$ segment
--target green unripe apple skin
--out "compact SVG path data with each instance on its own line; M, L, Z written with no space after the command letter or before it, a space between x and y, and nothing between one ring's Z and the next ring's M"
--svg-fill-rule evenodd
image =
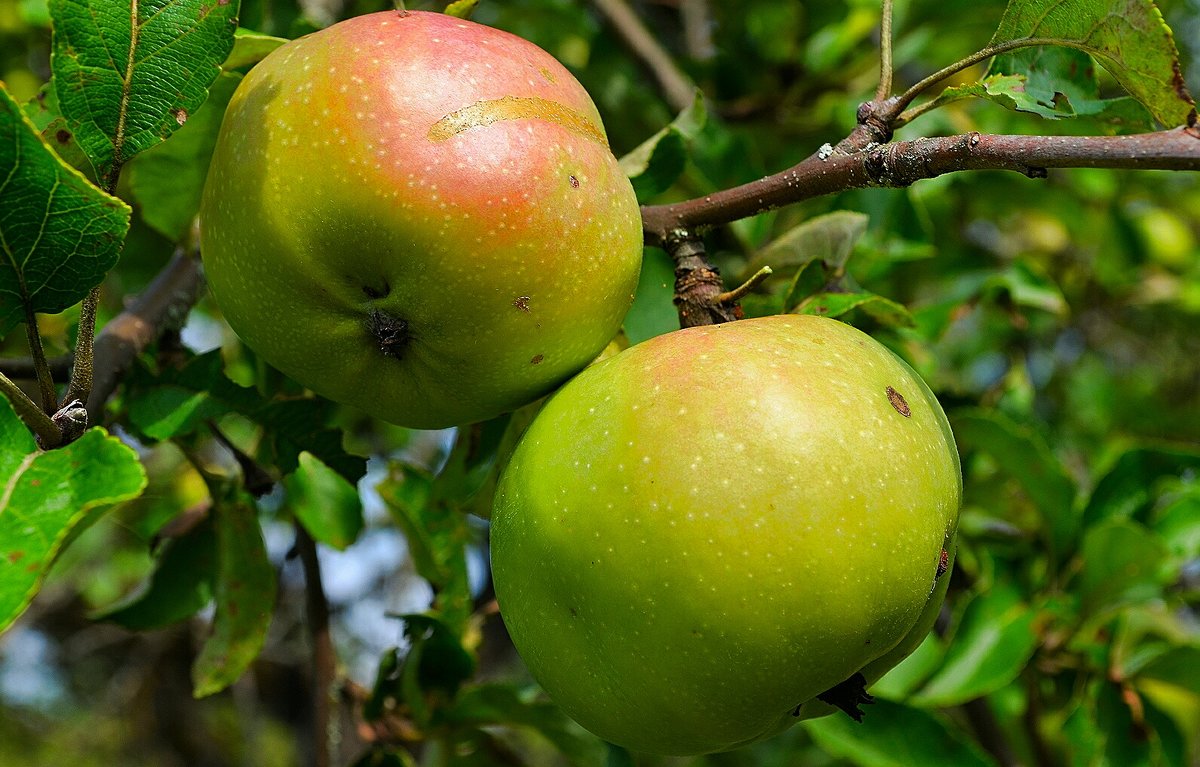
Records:
M500 609L515 645L534 676L563 709L591 732L637 751L689 755L726 750L768 736L787 723L798 706L848 678L905 641L930 603L942 548L954 538L961 495L959 459L945 415L927 386L909 367L869 336L841 322L816 317L780 316L684 330L654 338L587 369L551 397L522 439L499 483L492 521L492 567Z
M249 72L228 108L211 166L201 210L201 249L212 292L231 326L263 359L320 394L401 425L432 428L477 421L521 406L551 390L590 361L617 331L635 289L643 249L637 201L609 148L597 110L579 83L546 52L511 34L445 15L412 11L376 13L351 19L282 46ZM404 341L385 355L379 338L400 328Z

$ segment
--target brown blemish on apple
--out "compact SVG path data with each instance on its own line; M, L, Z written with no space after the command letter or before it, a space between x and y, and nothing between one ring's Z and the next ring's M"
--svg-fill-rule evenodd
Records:
M936 572L935 579L940 579L947 572L949 565L949 553L944 547L940 553Z
M528 313L530 312L530 307L529 303L532 298L529 296L519 296L513 300L512 305L516 308L523 312Z
M428 131L427 138L431 141L444 141L462 132L478 127L483 127L506 120L536 119L552 122L567 130L607 146L607 141L601 129L583 114L563 104L537 97L506 96L499 99L482 100L442 117Z
M569 175L569 182L572 188L577 189L580 187L580 183L577 177L573 175Z
M891 386L887 386L885 391L888 399L893 408L899 413L906 418L911 417L911 410L907 402L903 396Z
M537 365L541 363L544 359L544 354L538 354L531 358L530 363L532 365Z
M404 351L411 340L407 321L378 310L372 310L368 316L367 329L375 340L381 353L386 356L401 359Z

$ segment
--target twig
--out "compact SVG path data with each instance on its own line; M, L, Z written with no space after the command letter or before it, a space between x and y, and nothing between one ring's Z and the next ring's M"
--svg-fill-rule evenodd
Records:
M43 412L49 414L57 411L57 395L52 375L44 351L35 314L29 301L24 301L26 317L25 321L27 336L35 377L38 382Z
M692 105L696 87L689 77L678 67L670 55L637 16L625 0L593 0L595 7L612 25L614 29L634 53L646 66L657 81L668 103L676 112L680 112Z
M315 542L298 520L295 524L296 536L296 548L304 570L308 627L312 643L314 683L314 707L315 767L331 767L330 733L336 677L336 660L329 627L329 607L323 587L317 550Z
M717 51L712 38L712 24L708 0L680 0L680 14L684 30L684 39L688 54L693 59L700 61L709 61L716 55Z
M893 34L892 30L893 10L893 0L883 0L882 5L880 40L880 75L875 97L876 101L882 101L891 95L893 79Z
M716 297L717 303L728 304L732 304L737 302L773 273L773 271L770 266L763 266L741 285L734 289L720 294Z
M180 249L139 297L124 311L106 325L95 341L95 356L94 377L87 407L90 424L100 423L105 403L135 358L168 327L181 325L188 312L202 294L204 285L199 263L195 255Z
M76 347L70 383L63 403L68 403L76 400L87 401L91 392L93 383L94 333L101 286L95 286L82 302Z
M1027 136L972 134L914 140L874 146L848 153L827 146L784 172L700 198L666 205L642 206L644 236L647 244L663 246L674 232L723 224L817 196L870 186L903 187L920 180L962 170L1010 170L1034 177L1045 177L1047 168L1085 167L1127 169L1200 170L1200 132L1195 127L1123 136Z
M0 372L15 380L36 380L38 375L36 368L37 363L32 357L0 358ZM46 359L47 366L52 377L59 379L69 378L71 367L72 355L64 354Z
M60 429L43 410L6 376L0 373L0 393L7 397L17 413L37 436L41 445L47 448L57 446L61 440L62 434Z

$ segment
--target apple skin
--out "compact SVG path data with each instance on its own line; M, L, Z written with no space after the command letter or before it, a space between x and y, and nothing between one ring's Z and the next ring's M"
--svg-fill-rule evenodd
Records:
M435 428L478 421L522 406L553 389L588 363L616 333L633 297L642 256L642 229L636 196L609 148L597 110L579 82L548 53L512 34L442 14L392 11L356 17L284 45L252 69L237 90L224 119L201 204L201 248L211 289L231 328L263 359L319 394L406 427Z
M952 552L961 497L961 478L957 450L945 415L928 387L909 367L868 335L838 321L807 316L779 316L676 331L647 341L585 370L550 398L522 438L499 482L492 518L492 569L500 610L516 647L532 674L565 712L602 738L637 751L683 755L728 750L769 736L799 719L796 708L884 657L893 665L915 646L930 626L917 624L937 612L948 576L936 574L943 547Z

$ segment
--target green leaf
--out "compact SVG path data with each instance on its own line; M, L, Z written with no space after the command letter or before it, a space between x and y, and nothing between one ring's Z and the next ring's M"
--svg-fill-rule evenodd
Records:
M935 108L953 102L969 98L978 98L991 101L1011 110L1028 112L1050 119L1058 119L1086 117L1106 125L1126 130L1150 130L1154 121L1145 107L1131 97L1104 99L1097 97L1088 101L1055 99L1056 91L1050 91L1048 99L1039 99L1028 74L996 74L989 76L978 82L946 88L934 101ZM1047 48L1038 51L1058 51L1071 50Z
M1032 37L1051 39L1062 45L1079 49L1091 55L1133 96L1146 106L1158 121L1169 127L1185 124L1195 107L1186 88L1172 34L1152 0L1010 0L991 45Z
M1200 646L1182 646L1171 649L1142 668L1136 675L1136 680L1153 680L1188 691L1195 695L1200 695ZM1195 640L1200 645L1200 640Z
M393 519L403 532L417 573L431 584L437 594L435 605L449 625L458 628L464 627L471 610L471 604L466 565L466 546L473 537L467 515L436 498L435 478L417 468L392 465L388 478L378 485L378 491L385 502Z
M447 721L457 726L487 727L492 726L524 727L534 730L548 740L576 767L599 767L606 762L608 749L602 741L586 732L551 703L539 701L529 701L510 685L488 684L465 689L444 715Z
M423 690L440 690L452 698L463 683L473 675L476 664L473 655L464 648L458 635L451 627L434 615L403 615L405 636L412 642L414 650L419 648L418 678ZM410 649L409 662L415 657Z
M276 583L274 570L267 556L253 501L242 491L215 479L210 485L213 489L212 514L215 522L217 545L217 573L215 588L216 609L211 634L205 642L192 667L193 693L198 699L221 691L237 680L258 654L264 643L275 601Z
M64 164L42 139L5 88L0 83L0 337L34 313L57 313L81 301L116 263L128 228L130 212L128 205L92 186L79 172Z
M455 0L446 7L444 12L448 15L464 19L469 19L471 15L479 4L480 0Z
M100 428L90 429L69 446L48 452L39 451L33 438L6 398L0 396L0 553L0 633L9 627L32 600L50 567L68 539L107 506L137 497L146 485L146 476L134 450Z
M23 105L23 112L39 132L43 139L63 161L77 170L92 183L96 182L95 170L86 154L79 145L61 113L52 85L46 82L41 88L36 96Z
M181 241L187 234L199 209L201 194L225 109L241 79L239 75L222 73L212 84L208 98L190 119L168 140L139 155L127 166L132 192L139 205L141 216L148 225L174 242Z
M1000 412L968 409L956 411L950 420L961 450L977 450L991 455L999 464L1002 471L1018 483L1040 512L1046 528L1045 532L1055 556L1062 557L1072 549L1080 528L1079 516L1075 510L1076 485L1042 437L1029 427L1018 424Z
M1094 614L1104 609L1158 598L1168 578L1164 566L1169 554L1163 541L1140 525L1131 521L1114 519L1089 528L1083 539L1081 554L1083 565L1076 586L1085 614Z
M866 767L994 767L994 762L953 728L929 712L885 700L878 700L867 710L865 722L860 724L845 716L837 715L803 721L802 725L822 749L832 755Z
M228 72L250 67L262 60L270 53L288 42L285 38L278 37L242 28L237 28L232 48L222 65L222 69Z
M794 313L824 316L832 318L839 317L855 309L861 309L882 323L893 326L911 327L915 326L915 321L907 308L900 304L877 294L862 291L848 293L828 292L818 293L807 298L791 310Z
M843 269L856 245L866 231L870 219L866 214L850 211L836 211L810 219L791 229L759 250L743 270L742 280L747 279L765 266L771 267L776 273L790 274L794 268L803 266L815 261L823 263L832 269Z
M1012 108L1032 112L1051 119L1084 117L1117 125L1126 129L1151 130L1155 119L1141 103L1130 97L1102 98L1094 61L1088 53L1077 49L1061 47L1041 47L1015 50L994 58L989 71L1000 77L1016 77L1022 84L1008 92L1016 103Z
M1038 642L1033 626L1035 612L1023 602L1016 590L998 586L975 597L968 605L953 637L941 668L910 700L915 706L932 707L957 705L1003 688L1016 678L1029 660Z
M1170 501L1157 513L1153 529L1167 544L1176 555L1183 559L1200 559L1200 487L1193 487L1189 491Z
M141 588L118 602L93 614L92 619L111 621L131 630L142 631L166 626L190 617L213 600L213 584L217 571L217 532L210 514L182 536L165 541L157 553L157 567Z
M1148 444L1137 446L1124 452L1097 482L1084 510L1084 523L1089 526L1111 519L1137 518L1142 515L1157 496L1155 485L1162 478L1179 476L1186 472L1194 472L1200 468L1200 449L1189 445Z
M363 527L362 504L356 487L309 452L300 452L296 471L284 479L289 506L303 526L314 539L339 550L344 550L355 541Z
M1039 273L1024 262L1019 261L990 276L980 285L980 293L985 296L999 294L1003 296L1015 306L1036 309L1053 314L1064 319L1069 313L1067 302L1059 288L1050 277Z
M107 189L115 187L115 170L136 155L162 141L187 122L205 101L209 84L218 76L220 65L232 48L238 9L237 0L141 0L135 4L109 0L49 0L54 29L51 62L54 86L64 115Z
M697 91L693 103L685 109L667 126L620 159L619 163L622 170L630 179L639 201L644 201L668 189L684 171L688 155L688 147L706 121L706 112L702 93Z
M284 475L297 469L300 452L306 450L354 484L366 473L365 458L348 454L342 446L342 432L325 426L331 405L327 400L307 399L270 400L262 398L254 389L240 386L225 376L220 351L216 350L192 358L181 368L170 368L153 377L142 371L132 380L138 395L130 399L129 416L132 425L143 435L152 440L163 440L191 433L206 420L231 411L239 413L263 426L266 432L264 445L259 450Z

